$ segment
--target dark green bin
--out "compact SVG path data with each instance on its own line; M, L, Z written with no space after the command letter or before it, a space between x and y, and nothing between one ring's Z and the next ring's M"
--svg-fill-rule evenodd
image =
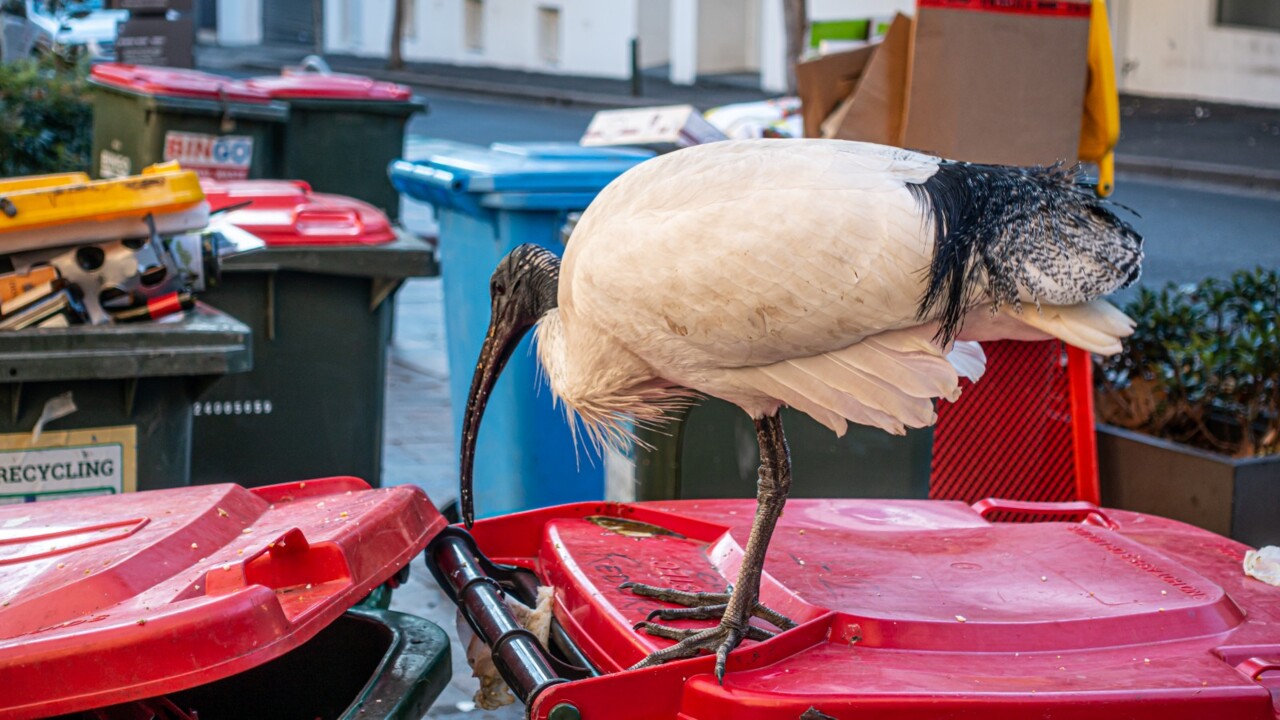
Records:
M394 242L376 245L272 247L226 260L218 286L203 293L201 298L246 322L255 334L253 372L219 379L195 407L192 473L193 483L237 482L250 487L276 483L285 478L349 475L380 485L386 372L396 292L406 278L436 274L433 249L423 241L400 233Z
M248 90L228 78L196 71L105 63L94 67L89 81L93 91L94 121L91 166L92 177L118 177L139 173L145 166L174 159L203 176L229 179L280 177L287 106L271 100L265 93Z
M317 192L334 193L360 199L377 207L393 219L398 216L399 196L387 177L387 166L403 154L406 123L411 116L427 109L423 101L413 98L407 87L359 76L316 72L294 72L278 76L257 78L245 82L247 87L263 91L275 99L287 103L289 110L279 174L272 177L306 180Z
M759 462L758 443L753 422L739 407L709 397L662 429L640 431L641 438L649 447L636 447L631 463L608 464L611 495L623 493L633 482L637 500L755 497ZM805 414L786 408L781 412L793 463L792 497L827 498L926 498L928 494L932 445L932 428L909 430L905 436L893 436L877 428L851 424L842 439Z
M199 305L180 320L107 326L76 326L60 329L35 329L0 332L0 429L2 478L0 503L47 493L98 492L119 483L122 489L148 490L189 485L193 402L220 376L247 371L251 363L251 336L248 327L223 313ZM48 403L69 392L75 411L45 423L37 449L24 449ZM135 456L133 478L122 466L131 452Z
M270 718L274 720L420 720L452 678L448 636L436 624L409 614L354 607L300 647L262 665L215 682L168 694L163 699L193 718ZM92 718L142 717L139 711L154 704L132 703L64 717L60 720L88 720Z

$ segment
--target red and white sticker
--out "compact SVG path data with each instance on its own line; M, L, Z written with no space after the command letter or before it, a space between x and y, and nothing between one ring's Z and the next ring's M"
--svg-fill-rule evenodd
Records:
M165 134L164 160L177 160L184 169L191 170L201 177L220 180L248 179L253 152L253 138L249 136L220 136L205 134L170 131Z

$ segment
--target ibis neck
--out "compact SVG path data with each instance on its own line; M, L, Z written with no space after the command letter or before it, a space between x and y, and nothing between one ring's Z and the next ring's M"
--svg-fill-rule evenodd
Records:
M535 299L536 314L539 319L558 307L559 262L557 257L555 265L539 267L531 277L531 291Z
M560 264L560 258L553 253L542 248L537 248L528 258L524 268L526 286L525 291L532 302L533 317L540 319L558 307L558 295Z

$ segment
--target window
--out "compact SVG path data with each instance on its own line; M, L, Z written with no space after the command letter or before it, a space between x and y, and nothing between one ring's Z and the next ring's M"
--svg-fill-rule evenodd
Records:
M1267 30L1280 31L1280 3L1275 0L1218 0L1217 11L1217 24L1222 25Z
M403 19L404 37L407 39L413 39L417 37L417 8L418 0L397 0L403 3L402 11L403 13L402 21Z
M538 11L538 40L539 58L548 65L558 65L560 60L560 9L551 7L540 7Z
M465 46L467 50L478 52L483 50L483 40L484 36L483 17L484 13L483 0L465 0Z

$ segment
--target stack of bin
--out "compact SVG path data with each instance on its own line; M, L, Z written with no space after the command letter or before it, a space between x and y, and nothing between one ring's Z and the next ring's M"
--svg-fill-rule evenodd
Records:
M196 483L232 482L258 486L279 477L343 473L380 484L388 343L391 338L395 294L406 278L435 274L434 253L426 243L397 230L378 209L357 199L315 192L303 181L247 181L204 184L213 211L226 210L225 220L265 240L264 250L229 259L223 266L220 284L202 297L246 322L255 335L253 372L219 379L195 407L193 477Z
M250 367L250 334L246 325L203 305L183 314L174 302L186 280L171 263L169 235L203 227L209 211L195 177L174 167L156 167L139 178L91 183L82 173L0 181L0 194L7 211L0 215L0 246L10 267L3 280L17 296L0 306L0 323L22 329L0 330L0 395L10 411L0 415L0 503L89 493L97 494L186 485L189 481L192 406L213 378ZM124 301L129 318L166 315L165 321L112 324L123 312L112 304Z
M387 164L402 154L407 119L427 109L406 87L354 75L296 72L245 81L198 71L106 63L93 67L90 80L94 93L93 173L97 176L126 175L140 167L165 160L177 160L207 178L221 180L280 178L308 181L316 190L346 195L368 202L394 218L398 209L398 197L384 173Z

